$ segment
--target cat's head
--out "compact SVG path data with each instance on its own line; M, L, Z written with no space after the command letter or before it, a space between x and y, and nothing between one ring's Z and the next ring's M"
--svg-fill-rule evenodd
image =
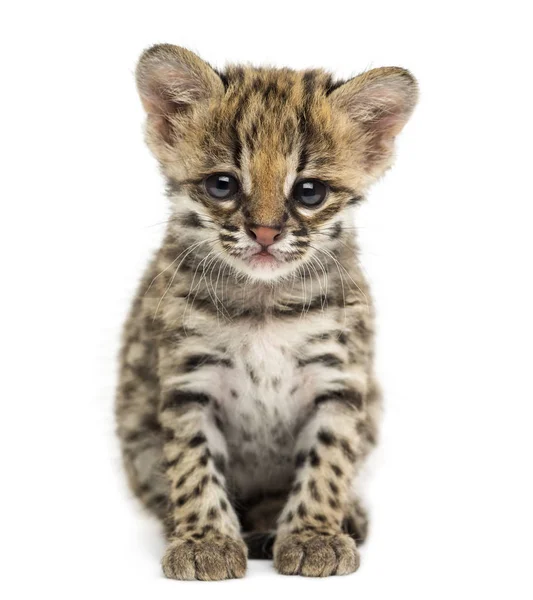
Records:
M408 71L396 67L375 69L344 82L335 82L329 74L320 70L297 71L282 69L230 66L221 74L189 50L170 45L158 45L144 52L137 67L137 85L147 116L147 141L168 180L174 220L191 242L209 248L241 272L260 280L273 280L290 274L315 257L335 253L342 243L343 232L352 226L350 207L361 199L369 185L389 167L392 160L394 139L408 120L417 100L417 84Z

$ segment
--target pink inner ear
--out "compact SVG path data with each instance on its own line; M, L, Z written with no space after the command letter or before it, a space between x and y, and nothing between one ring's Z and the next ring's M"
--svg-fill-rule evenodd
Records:
M354 120L364 125L367 130L383 141L391 140L398 135L406 123L416 102L417 94L416 82L406 71L392 67L388 67L370 71L357 77L338 88L332 95L332 101L349 113Z
M409 110L407 110L408 98L408 91L403 89L398 82L393 81L386 85L380 82L376 85L370 86L369 89L363 92L361 99L366 106L369 114L374 113L374 117L370 119L373 129L385 137L395 137L402 129L407 122Z
M381 132L385 136L390 137L394 137L400 133L405 124L407 119L404 114L400 113L401 114L390 114L377 119L375 128Z
M184 108L193 101L198 85L194 78L188 73L176 68L172 65L163 65L156 66L141 79L139 89L141 100L144 108L152 125L162 138L168 143L172 143L172 128L168 117Z
M206 91L196 77L189 71L177 68L173 65L159 65L147 74L140 87L141 100L147 113L155 115L169 115L199 99Z

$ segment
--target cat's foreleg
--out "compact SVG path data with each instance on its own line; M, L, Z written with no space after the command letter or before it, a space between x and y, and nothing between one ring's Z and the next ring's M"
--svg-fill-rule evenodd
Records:
M161 403L160 418L165 437L164 452L169 489L168 522L167 527L169 542L162 564L165 575L170 578L183 579L217 580L243 577L246 570L247 549L240 535L238 519L228 497L225 486L224 467L227 452L224 438L213 422L211 407L213 400L208 394L188 389L171 389L165 393Z
M274 551L274 565L280 573L313 576L321 576L349 574L359 567L359 556L354 539L343 531L343 523L351 497L352 483L362 455L365 443L360 431L364 416L362 394L356 390L345 389L325 394L317 398L315 411L299 435L296 447L294 484L287 503L280 515Z

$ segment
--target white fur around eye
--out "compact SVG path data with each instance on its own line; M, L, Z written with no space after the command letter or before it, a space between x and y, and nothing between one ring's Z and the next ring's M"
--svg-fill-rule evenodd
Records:
M297 171L298 163L298 152L293 152L287 160L287 176L286 176L283 189L285 197L288 198L291 196L293 187L298 175Z
M245 194L250 195L252 191L252 183L250 173L250 152L247 146L244 146L242 150L241 159L241 183L243 190Z
M330 190L326 199L327 200L315 208L308 208L301 204L297 202L296 205L296 209L302 216L310 217L319 213L326 207L331 204L332 194Z

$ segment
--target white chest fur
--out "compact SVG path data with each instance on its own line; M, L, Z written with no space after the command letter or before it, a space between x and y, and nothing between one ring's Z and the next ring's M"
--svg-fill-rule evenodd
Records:
M297 433L312 407L312 403L318 392L318 382L314 371L299 368L298 361L307 353L309 337L329 332L336 326L331 316L321 313L308 318L279 319L259 324L221 324L208 336L212 348L223 350L226 357L231 360L232 367L223 370L211 382L212 392L216 402L214 409L215 418L224 433L227 442L232 476L239 491L246 494L262 489L282 488L288 484L291 477L294 445Z

